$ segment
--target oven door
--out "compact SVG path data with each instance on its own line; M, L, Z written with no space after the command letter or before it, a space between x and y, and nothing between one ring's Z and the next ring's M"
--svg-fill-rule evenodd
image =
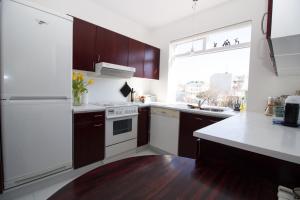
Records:
M137 138L137 115L133 116L131 116L116 118L106 119L105 134L105 145L108 146L127 141L133 139Z

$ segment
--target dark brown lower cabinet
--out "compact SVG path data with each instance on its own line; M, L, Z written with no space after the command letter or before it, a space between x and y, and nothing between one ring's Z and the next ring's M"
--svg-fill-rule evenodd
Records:
M146 108L139 108L138 125L138 131L137 146L139 147L145 145L149 143L150 131L150 108L148 107L144 107Z
M2 131L1 118L1 114L0 116L0 193L2 193L4 189L4 177L3 164L2 149L2 136L1 129ZM0 107L0 114L1 112L1 105Z
M74 114L74 152L73 150L74 167L75 169L104 159L105 147L105 112L94 112L92 113L80 113Z
M1 130L0 133L0 193L2 193L4 189L4 181L3 170L3 166L2 151L2 145L1 134ZM0 131L1 129L1 124L0 126ZM1 121L1 117L0 119Z
M180 119L179 138L178 155L184 157L186 157L196 159L197 155L197 138L192 135L194 131L205 127L220 121L224 118L220 118L202 115L187 113L181 112L180 115Z
M300 165L286 161L255 153L229 146L210 141L203 139L199 139L198 144L199 152L197 158L197 164L199 169L205 167L212 168L215 166L222 166L230 169L241 174L258 178L260 177L271 182L275 185L282 185L291 188L299 187L300 173Z

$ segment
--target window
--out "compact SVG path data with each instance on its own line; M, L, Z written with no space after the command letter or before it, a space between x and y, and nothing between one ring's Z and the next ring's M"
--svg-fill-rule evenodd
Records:
M244 23L203 34L194 37L171 43L170 48L170 52L169 87L169 100L173 102L188 103L196 103L200 100L206 100L206 104L215 106L232 107L235 102L245 100L248 87L248 80L250 53L251 29L250 23Z
M174 54L174 55L179 56L179 55L183 55L191 53L191 51L198 52L203 50L204 48L204 39L194 39L196 40L188 41L181 43L175 45Z

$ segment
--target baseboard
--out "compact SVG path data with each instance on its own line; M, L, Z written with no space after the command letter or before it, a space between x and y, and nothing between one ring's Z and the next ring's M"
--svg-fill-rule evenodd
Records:
M173 154L172 154L161 149L153 146L149 144L148 147L149 149L158 154L163 155L175 155Z

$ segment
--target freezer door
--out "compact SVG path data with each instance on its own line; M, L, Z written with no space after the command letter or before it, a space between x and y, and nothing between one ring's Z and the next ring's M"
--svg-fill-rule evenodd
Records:
M3 7L1 11L1 60L2 74L1 78L2 84L2 99L8 99L12 96L42 96L71 97L72 52L72 21L29 7L13 1L2 1Z
M5 189L18 185L40 178L47 175L71 168L72 164L72 121L71 100L46 100L42 101L2 101L2 130L3 148Z

